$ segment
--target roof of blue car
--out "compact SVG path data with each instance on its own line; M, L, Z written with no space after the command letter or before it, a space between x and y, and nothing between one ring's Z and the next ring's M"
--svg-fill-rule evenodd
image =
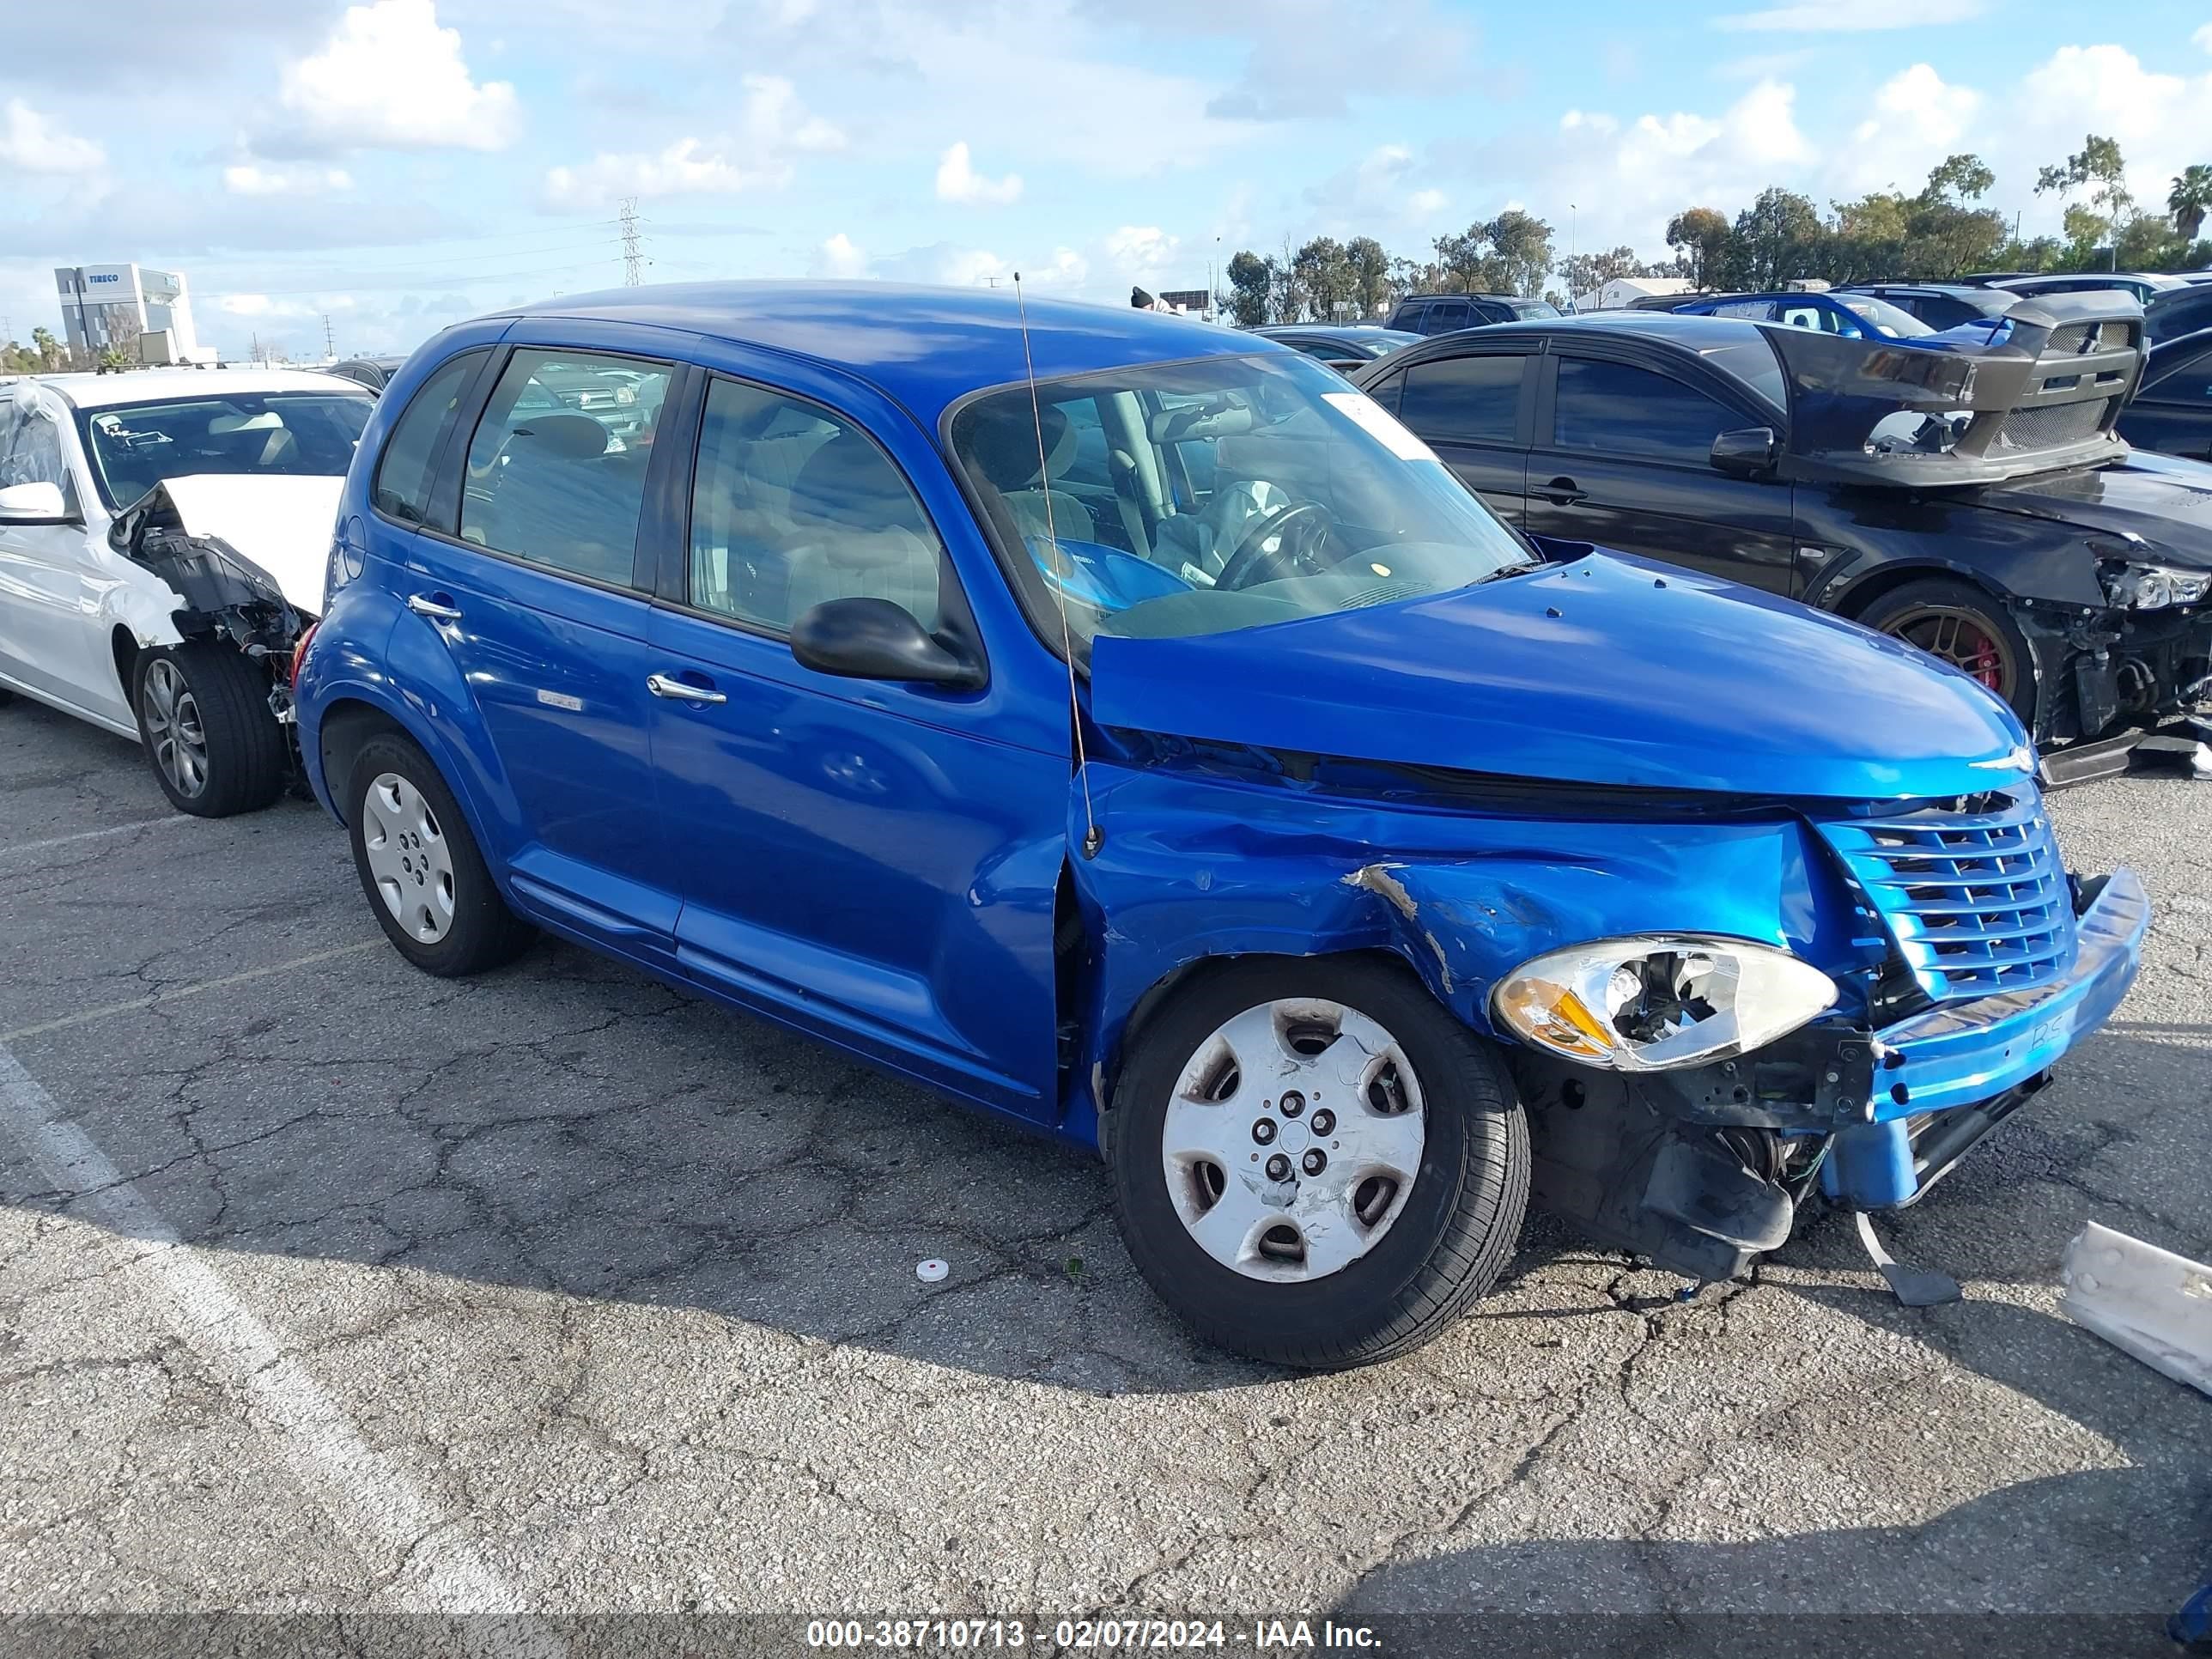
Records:
M1017 297L1011 287L958 289L900 285L875 282L733 281L633 287L566 296L518 308L520 314L645 324L789 353L842 368L874 385L933 427L945 406L975 389L1020 381L1027 374ZM1030 349L1039 380L1128 365L1289 349L1239 331L1181 316L1042 297L1031 291L1025 295Z

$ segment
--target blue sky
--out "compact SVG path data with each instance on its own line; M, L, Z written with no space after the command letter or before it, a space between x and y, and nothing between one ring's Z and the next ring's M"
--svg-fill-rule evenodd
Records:
M1948 152L1975 149L1997 171L1992 202L2035 230L2056 227L2058 204L2033 193L2034 172L2098 131L2120 138L2138 194L2161 201L2174 171L2212 158L2212 3L2094 8L2003 0L1490 8L1431 0L1364 6L1309 0L224 0L212 6L109 0L88 54L80 8L16 8L0 64L0 313L17 337L58 324L50 267L132 259L188 273L204 338L240 355L255 333L301 357L320 352L325 315L340 353L407 349L444 323L508 302L619 283L618 201L639 198L650 279L817 274L968 283L1023 273L1063 293L1123 303L1130 285L1195 289L1237 248L1366 233L1405 252L1512 204L1539 213L1582 250L1626 243L1658 258L1668 215L1692 204L1735 211L1770 181L1827 200L1919 178Z

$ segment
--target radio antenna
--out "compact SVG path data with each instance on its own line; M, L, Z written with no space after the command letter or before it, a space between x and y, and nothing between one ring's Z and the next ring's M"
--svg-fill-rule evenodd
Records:
M1066 598L1066 582L1073 577L1072 564L1057 538L1046 448L1042 428L1041 409L1027 324L1022 279L1018 270L1012 274L1039 464L1037 478L1043 495L1048 538L1051 544L1060 579L1054 595L1062 637L1077 779L1081 789L1086 827L1081 849L1085 859L1095 858L1103 845L1103 835L1097 824L1089 778Z

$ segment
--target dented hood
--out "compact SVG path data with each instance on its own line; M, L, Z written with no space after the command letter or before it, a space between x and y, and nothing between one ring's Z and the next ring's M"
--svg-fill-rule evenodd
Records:
M216 538L271 576L292 606L319 617L323 610L325 573L343 477L211 475L173 477L162 484L184 529L191 536Z
M2212 465L2146 451L2135 451L2122 464L2037 475L1983 488L1967 497L1984 506L2049 520L2109 538L2139 540L2141 549L2109 550L2199 568L2212 567Z
M1100 724L1203 740L1564 782L1860 800L1955 796L2014 784L2033 764L2027 738L2013 713L1977 683L1921 653L1840 620L1745 588L1609 553L1594 552L1564 564L1436 596L1210 635L1160 639L1098 637L1091 658L1091 709Z

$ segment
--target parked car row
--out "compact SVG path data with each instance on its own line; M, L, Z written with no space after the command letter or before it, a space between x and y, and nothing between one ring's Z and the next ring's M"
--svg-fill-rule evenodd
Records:
M259 635L308 785L348 835L365 903L399 954L434 975L482 972L543 930L818 1038L1004 1118L1101 1152L1132 1258L1157 1292L1211 1341L1293 1365L1362 1364L1419 1345L1491 1287L1511 1255L1529 1199L1698 1281L1729 1278L1784 1242L1815 1194L1864 1214L1915 1201L2039 1089L2131 983L2148 914L2135 876L2069 872L2050 829L2020 703L2041 718L2044 666L2101 685L2068 650L2165 611L2194 639L2172 586L2201 556L2135 551L2178 474L2122 458L2110 415L2141 356L2088 302L2057 302L1975 359L1711 318L1521 322L1408 347L1344 376L1294 346L1167 316L969 292L717 283L568 297L452 328L414 354L368 411L330 523L316 618L283 655ZM2070 636L2027 595L1991 621L2036 672L2031 691L1794 601L1869 590L1943 611L1925 585L1997 526L2089 616ZM173 623L198 613L184 566L257 561L185 521L171 529ZM180 426L169 442L275 432L259 410ZM112 574L139 555L131 532L85 539ZM2020 447L2049 464L2042 484L2011 476ZM1814 379L1843 392L1824 407L1787 394ZM2079 327L2069 387L2048 370Z
M1945 372L1836 336L1715 317L1628 311L1475 331L1392 354L1354 379L1426 441L1506 520L1534 536L1619 548L1817 605L1942 655L2004 699L2045 744L2071 742L2191 710L2212 691L2212 470L2128 449L2113 434L2141 368L2139 313L2092 295L2018 305L2005 346L1960 350Z

